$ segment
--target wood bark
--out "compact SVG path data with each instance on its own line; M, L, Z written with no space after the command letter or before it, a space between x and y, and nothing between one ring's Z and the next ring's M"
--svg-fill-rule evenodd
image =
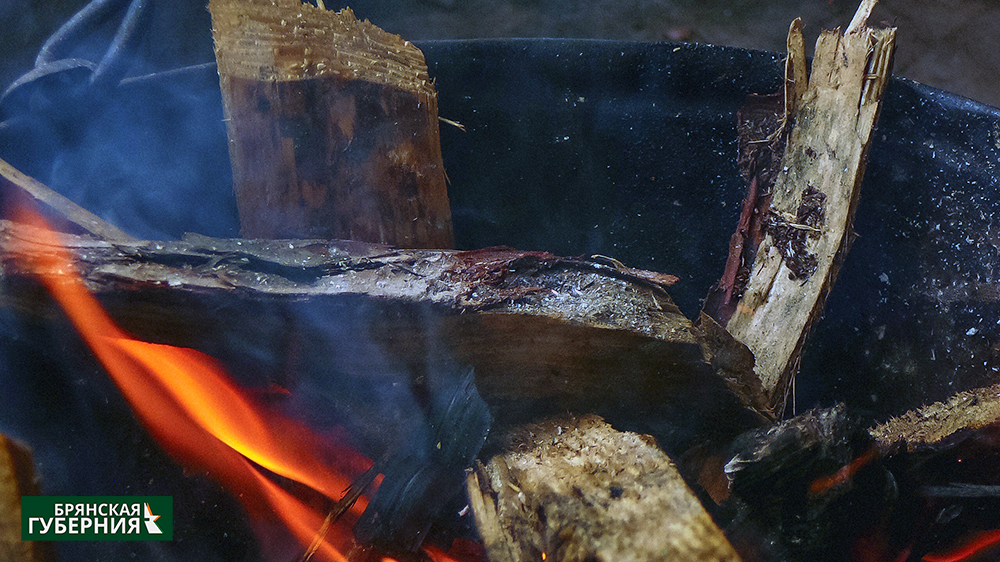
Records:
M490 559L494 562L523 562L548 559L563 561L607 560L624 561L739 561L739 556L682 479L674 463L648 436L616 431L597 416L556 418L515 428L503 438L505 450L469 474L469 498Z
M249 238L337 238L389 244L400 247L448 248L453 246L450 211L440 145L436 95L421 52L409 42L354 17L349 8L337 13L294 0L211 0L210 6L242 235Z
M910 452L920 449L935 447L943 448L949 444L949 440L961 435L988 427L1000 427L1000 383L990 386L958 393L944 402L937 402L909 412L873 427L870 431L880 449L884 451L890 451L896 446L901 444Z
M728 319L721 318L727 330L755 354L755 371L764 392L764 414L775 417L782 413L792 378L798 369L801 352L813 322L818 318L853 238L852 224L873 127L881 106L882 91L888 79L896 29L874 30L865 25L874 2L865 2L844 34L837 31L824 31L818 40L811 75L806 78L800 24L792 23L789 38L784 125L791 127L781 164L762 216L764 238L748 266L749 278ZM776 142L783 132L779 131L771 138L754 141L764 143Z

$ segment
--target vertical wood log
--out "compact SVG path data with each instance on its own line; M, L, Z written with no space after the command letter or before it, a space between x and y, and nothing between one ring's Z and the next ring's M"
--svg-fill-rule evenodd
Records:
M409 42L354 17L349 8L336 13L294 0L212 0L210 4L236 194L243 236L258 238L342 238L407 247L447 248L453 245L450 211L440 145L436 95L421 52Z
M764 414L778 416L783 411L792 379L798 370L801 352L813 322L819 317L854 235L852 225L873 128L881 107L883 89L889 78L896 29L873 30L865 25L876 0L865 0L843 36L839 31L823 31L817 42L811 75L806 79L800 25L794 23L790 30L789 79L786 92L789 123L794 122L764 220L766 237L757 251L746 288L725 327L755 355L755 370L765 394Z

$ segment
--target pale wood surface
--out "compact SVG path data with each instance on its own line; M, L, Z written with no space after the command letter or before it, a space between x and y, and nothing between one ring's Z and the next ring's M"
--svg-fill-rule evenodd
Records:
M820 315L853 236L852 225L873 127L881 106L881 93L888 78L896 29L877 30L854 26L845 34L825 30L818 40L810 78L804 76L801 28L793 23L788 44L797 51L790 54L790 71L794 85L785 92L802 96L785 105L795 108L788 121L793 125L772 195L766 238L758 250L748 285L726 327L739 340L746 344L755 355L755 371L768 397L767 414L776 415L782 412L792 378L798 370L801 351L812 324Z
M616 430L596 416L556 418L515 428L505 437L506 451L481 464L469 477L469 495L491 562L523 562L539 560L583 561L587 560L644 561L739 561L739 556L682 479L675 465L650 437Z

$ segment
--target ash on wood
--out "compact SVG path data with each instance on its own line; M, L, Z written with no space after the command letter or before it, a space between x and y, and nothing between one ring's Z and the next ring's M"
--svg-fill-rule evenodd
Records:
M338 238L390 244L400 247L448 248L453 245L450 211L440 145L436 95L422 54L414 45L367 22L357 20L349 8L336 13L294 0L212 0L210 4L236 194L243 234L247 238Z
M565 561L605 560L626 561L739 561L739 556L685 483L673 462L649 436L617 431L596 416L555 418L518 427L504 437L504 450L469 475L469 497L490 558L493 562L517 562L551 559Z
M875 30L865 26L875 1L865 0L843 36L839 31L824 31L818 40L810 77L806 78L800 25L796 21L790 28L784 123L791 128L781 163L760 220L765 236L752 260L746 259L749 277L738 301L722 314L717 310L707 310L755 354L755 372L765 393L766 406L761 412L773 417L782 414L790 384L798 369L801 351L813 322L819 317L853 237L852 224L873 127L881 106L882 91L889 77L896 28ZM782 138L781 131L753 142L770 143ZM731 284L738 276L729 271L723 281Z

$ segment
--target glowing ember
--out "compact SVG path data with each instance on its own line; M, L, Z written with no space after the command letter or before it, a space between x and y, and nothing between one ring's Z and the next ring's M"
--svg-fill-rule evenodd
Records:
M994 530L990 531L983 531L975 533L971 538L955 549L947 552L933 553L925 555L922 559L927 562L958 562L970 559L978 553L993 545L1000 543L1000 530Z
M41 216L23 210L17 220L40 228L41 241L52 248L50 252L25 258L27 268L36 272L117 385L135 413L157 441L187 468L205 472L241 501L248 513L260 525L277 516L304 548L309 559L347 562L345 554L353 545L351 527L368 503L361 497L341 519L331 524L320 511L312 508L270 480L259 467L305 485L336 501L342 497L355 476L344 474L319 460L332 446L331 440L320 438L303 425L260 404L231 379L216 360L196 350L135 340L118 327L84 286L69 254ZM345 446L335 449L343 465L367 469L373 463ZM436 562L455 560L442 551L429 547L425 551Z
M818 478L811 483L809 489L810 495L814 496L822 494L830 489L851 479L859 470L877 457L877 452L875 448L871 447L864 453L832 475Z

